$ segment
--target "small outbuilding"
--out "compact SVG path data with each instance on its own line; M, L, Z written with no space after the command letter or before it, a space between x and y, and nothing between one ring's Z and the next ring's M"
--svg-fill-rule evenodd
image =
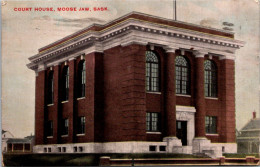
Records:
M258 118L256 118L256 112L253 112L253 118L241 129L239 134L237 137L238 154L239 153L260 153L259 149L260 143L260 119Z

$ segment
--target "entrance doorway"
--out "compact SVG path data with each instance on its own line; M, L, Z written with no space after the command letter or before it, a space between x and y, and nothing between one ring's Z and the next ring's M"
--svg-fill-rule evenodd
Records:
M187 146L187 121L176 121L176 131L177 135L176 133L178 140L179 138L182 142L182 145L185 146Z

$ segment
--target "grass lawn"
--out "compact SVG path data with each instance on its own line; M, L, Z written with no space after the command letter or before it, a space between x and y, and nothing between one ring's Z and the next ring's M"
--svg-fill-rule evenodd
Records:
M153 153L155 154L4 154L3 156L4 160L4 164L7 166L95 166L99 165L99 158L102 156L109 156L113 159L118 158L122 159L137 158L203 158L200 156L191 155L183 154L159 154Z
M233 154L229 153L231 154L223 154L223 156L225 156L227 158L245 158L247 156L256 156L254 157L259 158L259 154L247 154L237 153Z

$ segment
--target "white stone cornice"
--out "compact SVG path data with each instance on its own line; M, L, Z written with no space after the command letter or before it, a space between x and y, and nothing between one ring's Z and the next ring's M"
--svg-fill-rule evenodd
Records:
M73 57L71 58L67 59L70 61L75 60L75 57Z
M171 46L167 46L163 47L166 52L169 53L175 53L175 51L180 49L182 47L179 45L169 45Z
M146 45L151 43L155 45L162 46L168 52L174 52L178 49L183 49L187 48L188 50L192 48L201 52L199 48L205 49L208 51L215 53L219 52L224 53L225 57L231 60L232 56L226 56L226 52L227 53L237 49L245 44L241 41L238 41L233 39L209 34L195 31L191 31L186 29L182 29L165 25L161 25L149 22L144 22L137 19L130 19L126 21L104 30L104 31L89 32L70 41L68 41L36 55L28 59L33 63L28 64L27 67L33 70L36 70L38 65L42 63L48 64L48 66L54 62L67 60L72 57L76 56L67 53L74 52L80 51L80 49L84 47L89 51L85 53L87 54L93 52L101 52L101 53L105 50L118 46L127 46L133 44ZM210 52L198 54L197 53L196 57L202 57Z
M235 60L235 55L231 53L226 53L223 55L219 56L219 60L229 59L230 60Z
M40 72L40 71L44 71L46 69L46 65L44 64L39 64L37 71Z
M204 50L196 50L192 52L194 53L192 54L194 54L196 58L201 58L205 56L205 55L209 53L208 51Z

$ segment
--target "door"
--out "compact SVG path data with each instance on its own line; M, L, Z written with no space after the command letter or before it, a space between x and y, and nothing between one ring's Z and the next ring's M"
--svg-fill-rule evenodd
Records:
M187 121L176 121L176 128L177 138L181 140L182 141L182 145L185 146L187 145Z

